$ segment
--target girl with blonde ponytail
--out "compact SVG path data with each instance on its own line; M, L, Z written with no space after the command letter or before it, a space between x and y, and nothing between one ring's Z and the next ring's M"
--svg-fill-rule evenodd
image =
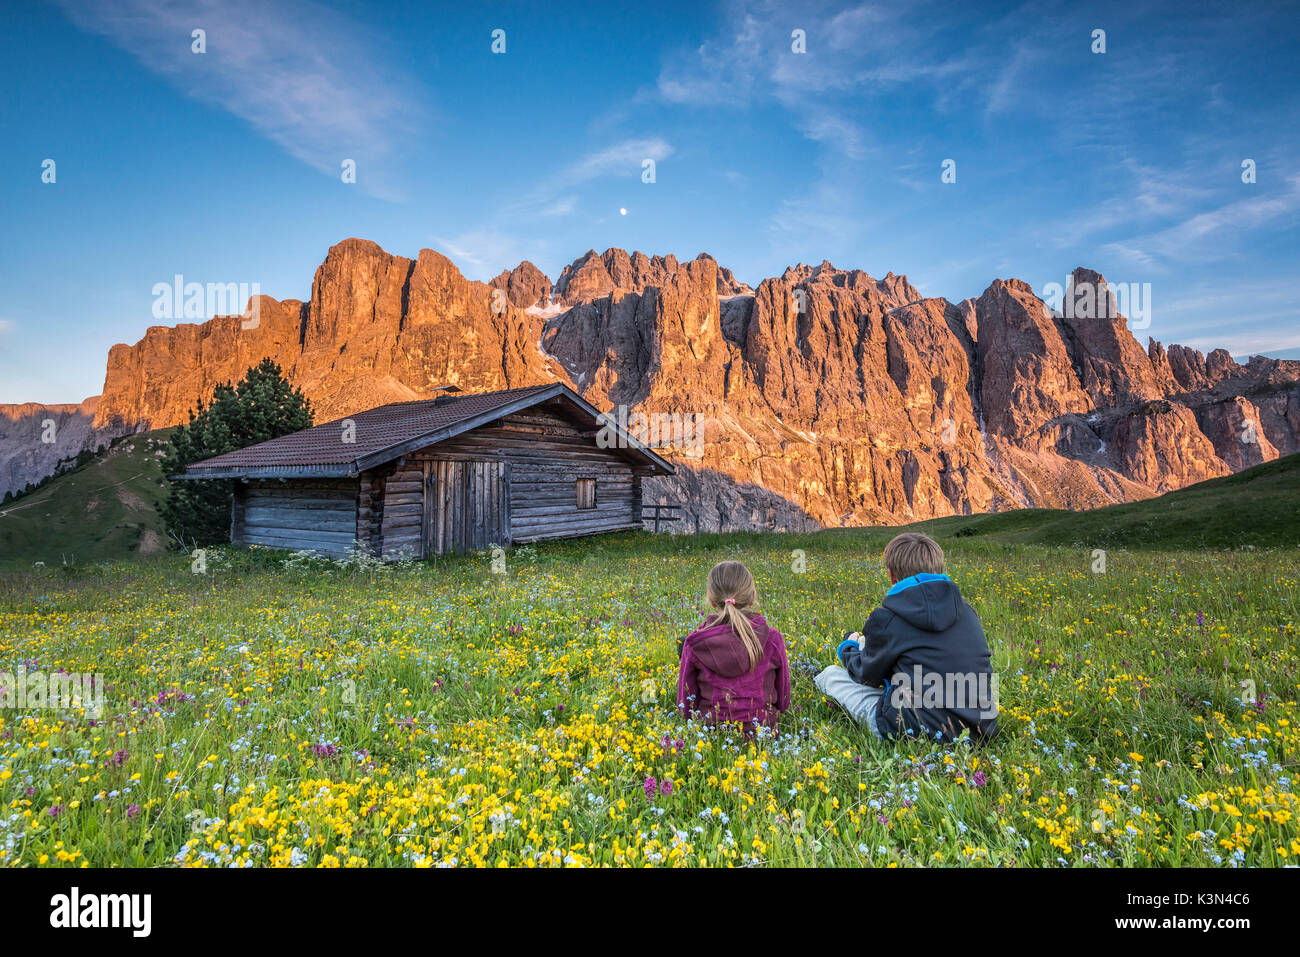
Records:
M678 687L678 706L685 714L701 716L706 722L740 722L749 730L758 723L775 729L779 716L790 707L789 666L782 634L769 626L757 608L758 600L754 577L742 562L725 561L713 566L707 580L705 597L712 610L700 627L683 641Z

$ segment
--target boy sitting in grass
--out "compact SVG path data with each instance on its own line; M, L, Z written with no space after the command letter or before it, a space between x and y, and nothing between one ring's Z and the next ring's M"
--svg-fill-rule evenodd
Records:
M990 650L977 615L945 572L943 551L935 541L920 533L902 533L890 541L882 555L892 584L880 606L869 615L862 632L849 634L836 650L842 665L832 665L814 676L814 683L822 693L840 703L857 722L883 740L906 734L951 741L969 727L972 739L990 738L997 730L996 680L992 671Z

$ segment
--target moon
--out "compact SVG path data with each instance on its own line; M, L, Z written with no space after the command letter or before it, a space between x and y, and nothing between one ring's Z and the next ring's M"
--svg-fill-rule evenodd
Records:
M619 213L620 211L620 215L625 216L627 215L627 209L625 208L620 208Z

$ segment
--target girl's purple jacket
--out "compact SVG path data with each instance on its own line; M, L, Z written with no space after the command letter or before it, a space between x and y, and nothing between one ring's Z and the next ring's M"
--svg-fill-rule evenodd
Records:
M692 632L684 641L678 683L678 707L686 714L701 714L709 721L757 722L775 729L780 714L788 709L791 702L790 679L786 649L782 634L768 626L761 614L750 617L765 651L752 670L743 642L727 623L706 627Z

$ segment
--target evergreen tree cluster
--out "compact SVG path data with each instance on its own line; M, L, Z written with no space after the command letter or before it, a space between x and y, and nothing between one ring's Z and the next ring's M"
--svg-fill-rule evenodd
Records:
M236 385L223 384L216 387L211 403L192 412L188 423L176 429L163 462L164 474L168 477L182 473L189 464L310 427L314 423L310 403L300 390L291 386L274 360L265 357L257 366L249 369L243 380ZM169 492L161 513L169 534L191 547L228 542L234 480L169 481Z

